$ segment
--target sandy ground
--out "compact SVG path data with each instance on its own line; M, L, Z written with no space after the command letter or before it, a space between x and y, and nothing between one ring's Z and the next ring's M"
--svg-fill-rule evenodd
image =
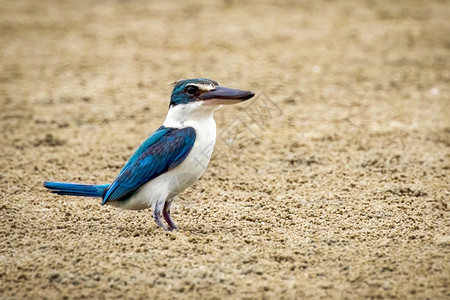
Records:
M0 160L0 299L64 298L148 298L269 299L319 298L394 298L439 299L450 298L450 176L450 6L447 1L210 1L185 3L170 1L2 1L0 5ZM167 233L155 226L149 210L136 212L100 206L98 199L61 197L50 194L41 186L44 180L92 183L111 182L136 147L164 121L173 80L196 77L212 78L227 86L256 91L257 97L252 102L223 109L216 114L219 136L212 162L201 180L177 199L173 215L181 230Z

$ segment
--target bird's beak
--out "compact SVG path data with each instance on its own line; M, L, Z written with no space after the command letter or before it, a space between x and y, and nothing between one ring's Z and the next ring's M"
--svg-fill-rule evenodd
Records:
M255 95L253 92L234 89L224 87L220 86L216 86L214 90L209 91L202 94L198 97L200 101L201 100L205 101L205 104L210 105L226 105L238 103L242 102L251 98Z

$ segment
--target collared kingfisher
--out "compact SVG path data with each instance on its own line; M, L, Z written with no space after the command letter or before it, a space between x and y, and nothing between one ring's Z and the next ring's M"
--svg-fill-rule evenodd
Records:
M222 87L214 80L199 78L195 79L180 80L174 83L169 109L164 123L150 137L146 139L134 153L111 184L93 185L57 182L44 182L44 186L56 194L61 195L92 197L102 197L102 205L107 204L124 209L137 210L152 208L154 220L158 226L167 230L176 230L177 226L171 218L170 211L175 196L197 181L204 173L211 157L216 139L216 124L212 114L223 105L239 103L254 97L253 92ZM162 217L166 221L167 227L163 221Z

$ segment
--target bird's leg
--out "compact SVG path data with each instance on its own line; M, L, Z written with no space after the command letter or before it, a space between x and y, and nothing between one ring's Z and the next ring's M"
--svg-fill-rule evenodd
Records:
M170 231L174 230L178 230L178 228L171 218L170 213L170 209L173 202L173 199L169 199L169 200L165 202L163 210L163 216L165 220L168 224L169 226L168 230Z
M153 217L157 226L162 228L165 230L167 230L167 226L162 222L162 218L161 218L163 207L164 209L165 201L163 200L158 200L153 209Z

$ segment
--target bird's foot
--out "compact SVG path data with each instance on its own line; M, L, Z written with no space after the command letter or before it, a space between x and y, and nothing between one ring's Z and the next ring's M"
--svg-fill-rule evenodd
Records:
M171 218L170 213L171 212L167 212L167 214L164 210L163 215L165 220L168 224L169 225L167 230L169 231L178 230L178 228Z
M161 214L155 214L154 212L153 217L158 227L165 229L163 230L168 230L167 226L163 223L161 216Z
M162 206L162 203L158 203L155 208L153 212L153 217L157 226L162 228L167 231L179 230L178 229L178 228L171 218L170 213L170 209L172 202L173 201L167 201L169 202L165 202ZM167 222L168 226L162 221L162 216L166 222Z
M172 203L172 201L170 201L165 203L162 213L165 220L169 226L168 229L170 231L178 230L178 228L171 218L170 212L170 208Z
M171 226L170 224L167 230L170 231L177 231L178 229L178 227L173 223Z

